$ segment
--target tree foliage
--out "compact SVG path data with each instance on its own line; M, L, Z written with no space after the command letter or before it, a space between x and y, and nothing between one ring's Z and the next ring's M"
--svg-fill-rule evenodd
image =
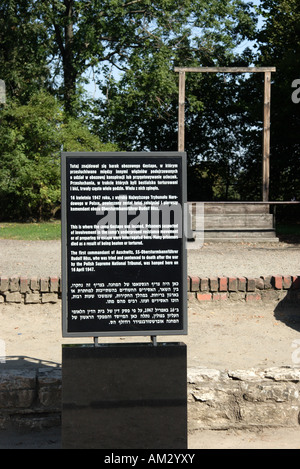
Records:
M8 97L18 98L22 103L26 102L32 93L47 85L47 83L50 78L50 70L48 66L48 44L47 31L43 23L38 20L38 14L35 3L37 3L30 0L4 0L0 2L0 61L1 79L5 80Z
M196 2L196 6L187 23L183 24L177 36L170 36L159 43L151 44L144 50L136 50L129 58L127 67L117 79L109 73L100 83L103 95L94 112L100 117L93 124L95 130L102 138L114 141L124 150L177 150L178 86L178 74L174 73L174 66L248 65L249 56L247 50L241 57L234 54L234 47L245 37L252 37L255 23L249 7L242 2L220 2L210 1L205 9L203 2ZM217 198L230 196L228 178L232 176L240 147L238 137L240 133L238 111L239 111L236 81L231 79L229 84L224 83L224 76L206 76L187 74L186 91L186 148L188 156L190 177L188 181L189 197L207 200L214 193ZM222 190L213 192L209 185L222 180ZM239 134L234 135L234 128ZM195 182L196 174L198 183Z
M177 35L180 28L191 14L192 8L192 1L188 0L182 5L173 0L156 0L151 2L147 0L88 0L69 0L59 1L47 0L40 4L41 17L50 38L52 59L55 66L55 75L61 77L65 108L68 113L74 114L76 107L76 93L78 84L88 69L92 67L100 74L109 63L120 69L126 66L132 55L139 54L150 47L156 49L160 47L169 35Z
M66 121L61 107L56 99L47 92L42 91L32 95L27 104L21 105L16 101L11 101L1 114L0 137L0 211L2 220L16 219L23 220L36 220L50 218L60 206L60 151L109 151L117 149L111 145L103 145L97 137L91 134L86 126L78 119L70 118Z
M22 76L24 80L48 79L48 83L63 95L66 112L74 115L77 111L76 102L78 86L84 79L86 73L92 66L97 76L102 76L107 67L115 67L123 71L138 67L144 68L144 60L149 61L151 57L158 59L156 69L160 69L159 62L174 60L175 56L183 58L194 53L199 59L205 57L208 62L213 63L223 57L225 50L231 50L240 40L253 34L253 21L246 3L241 0L208 0L187 0L183 3L172 0L90 0L45 0L41 3L34 0L3 0L0 10L2 14L2 30L1 35L6 52L2 58L3 65L10 60L15 61L12 68L21 72L17 61L25 61L30 70ZM149 86L146 92L152 92Z
M294 198L300 201L300 169L299 165L300 143L299 137L300 119L300 107L292 99L293 90L292 85L295 79L299 79L300 61L300 6L297 0L262 0L260 10L265 19L265 24L258 37L259 43L259 52L258 61L259 65L270 64L276 66L276 73L272 74L271 121L271 198L282 200L290 200Z

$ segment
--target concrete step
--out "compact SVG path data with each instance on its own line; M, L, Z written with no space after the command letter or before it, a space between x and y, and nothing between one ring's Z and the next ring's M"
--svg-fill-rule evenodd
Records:
M269 206L266 204L237 203L222 203L204 203L204 213L208 215L209 214L250 214L255 214L269 213Z
M248 242L278 242L273 221L273 214L269 214L269 208L268 204L234 203L210 203L190 202L190 212L192 215L192 229L195 235L199 232L204 232L204 241L207 242L243 241Z
M263 229L273 229L273 214L247 214L232 214L212 215L204 214L204 229L232 229L233 227L236 229L248 229L252 230ZM194 218L194 227L198 226L201 220L197 215Z
M250 214L269 213L269 205L261 203L257 204L249 203L245 202L241 203L219 202L189 202L189 204L196 208L198 204L204 204L204 214L233 214L244 213L242 214L248 213Z
M241 242L278 242L279 240L276 236L275 230L241 230L234 229L230 230L204 230L204 242ZM193 233L197 236L197 231Z
M236 229L226 230L221 229L219 230L206 230L204 231L204 235L205 237L216 238L220 238L224 237L229 238L240 238L244 237L251 238L257 237L255 238L268 237L266 238L276 237L275 231L273 230L240 230Z

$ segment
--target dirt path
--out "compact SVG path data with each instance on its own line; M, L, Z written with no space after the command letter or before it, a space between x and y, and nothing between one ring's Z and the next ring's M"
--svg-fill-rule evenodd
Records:
M189 303L188 324L188 336L157 337L159 341L184 341L188 347L188 366L202 366L218 369L244 369L287 365L295 366L295 345L300 339L300 318L296 311L287 311L280 316L274 312L274 307L239 304L218 304L200 305L196 300ZM7 365L16 366L17 362L12 357L27 357L32 363L47 362L61 365L61 343L92 342L92 339L63 339L61 335L61 315L60 304L28 305L24 306L15 304L0 304L0 338L5 342L7 361ZM134 337L124 338L102 338L101 342L150 341L149 337Z
M282 429L265 429L259 432L241 430L237 431L232 430L222 431L213 431L207 430L197 432L189 436L189 446L190 454L193 454L193 449L197 450L208 449L292 449L300 449L300 429ZM0 431L0 449L60 449L61 445L60 428L50 428L43 431L35 431L24 434L13 431ZM111 454L111 450L107 451L103 450L100 454L100 461L107 454ZM134 450L130 453L134 454Z
M189 449L262 449L300 449L300 426L299 429L279 429L265 429L261 431L232 430L222 431L211 431L209 430L197 432L189 437Z

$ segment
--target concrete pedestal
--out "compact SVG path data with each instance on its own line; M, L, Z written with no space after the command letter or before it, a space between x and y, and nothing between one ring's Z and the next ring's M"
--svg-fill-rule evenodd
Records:
M69 449L187 449L187 380L186 345L182 343L166 343L158 342L156 346L151 343L102 344L97 347L93 345L63 345L62 352L62 448Z

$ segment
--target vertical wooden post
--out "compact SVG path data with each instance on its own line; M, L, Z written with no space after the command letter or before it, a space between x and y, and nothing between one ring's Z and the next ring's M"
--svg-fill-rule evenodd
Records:
M179 75L179 90L178 123L178 151L184 151L185 143L185 72L180 70Z
M269 197L269 191L270 169L270 110L271 88L271 72L267 70L264 74L264 116L263 139L263 157L262 180L262 195L263 201L268 201Z

